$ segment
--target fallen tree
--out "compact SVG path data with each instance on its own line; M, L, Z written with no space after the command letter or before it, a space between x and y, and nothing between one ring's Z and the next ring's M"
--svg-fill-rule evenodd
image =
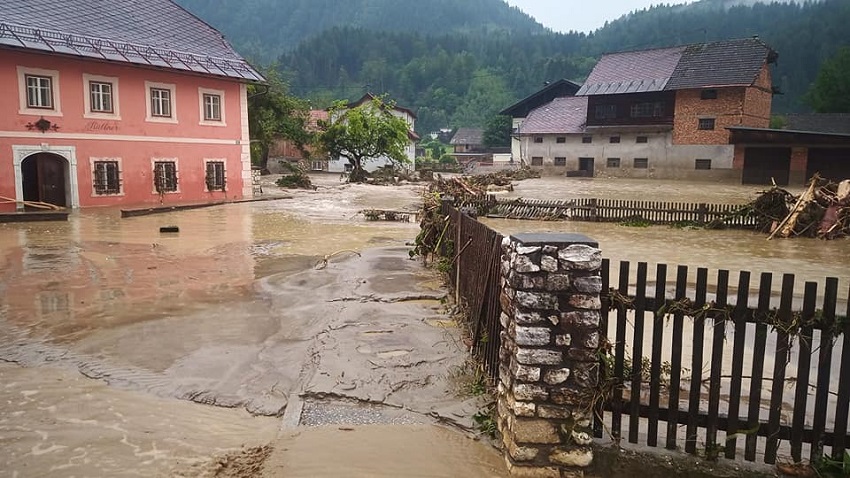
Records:
M740 210L738 214L745 214L756 219L759 230L769 234L768 239L796 237L816 237L824 239L832 239L850 236L850 179L835 183L816 174L810 181L806 190L800 196L796 196L777 186L761 193L758 198Z

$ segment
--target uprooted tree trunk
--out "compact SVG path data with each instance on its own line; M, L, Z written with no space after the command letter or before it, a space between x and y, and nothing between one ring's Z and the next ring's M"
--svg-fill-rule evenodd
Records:
M816 175L812 179L805 193L800 196L788 215L785 218L768 237L769 240L778 235L779 237L786 238L794 234L795 228L801 215L815 199L815 190L817 186L819 177Z
M850 236L850 180L845 180L840 183L835 183L815 175L802 195L796 197L784 190L774 186L771 190L761 193L760 197L747 206L748 215L755 217L762 231L770 231L769 240L776 237L785 238L799 236L831 239Z

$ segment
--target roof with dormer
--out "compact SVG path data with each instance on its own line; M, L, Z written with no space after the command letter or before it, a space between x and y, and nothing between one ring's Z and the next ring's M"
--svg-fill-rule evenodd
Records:
M206 74L260 83L266 79L240 56L217 30L186 10L169 0L0 0L0 46L28 50Z

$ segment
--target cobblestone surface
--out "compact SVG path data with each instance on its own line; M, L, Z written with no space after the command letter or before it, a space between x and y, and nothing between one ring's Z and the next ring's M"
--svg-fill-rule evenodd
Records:
M300 426L352 425L366 425L383 424L406 425L431 423L426 417L412 412L397 408L365 403L334 401L310 401L304 402L304 407L301 415Z

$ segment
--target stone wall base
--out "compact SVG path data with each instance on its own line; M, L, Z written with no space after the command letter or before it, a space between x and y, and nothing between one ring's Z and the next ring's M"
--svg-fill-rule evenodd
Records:
M597 443L593 444L594 454L594 462L585 472L585 477L628 478L636 477L647 478L670 478L679 476L693 478L764 478L777 476L775 469L771 466L737 462L721 459L717 461L710 461L675 451L629 444L617 446L610 442L603 444Z

